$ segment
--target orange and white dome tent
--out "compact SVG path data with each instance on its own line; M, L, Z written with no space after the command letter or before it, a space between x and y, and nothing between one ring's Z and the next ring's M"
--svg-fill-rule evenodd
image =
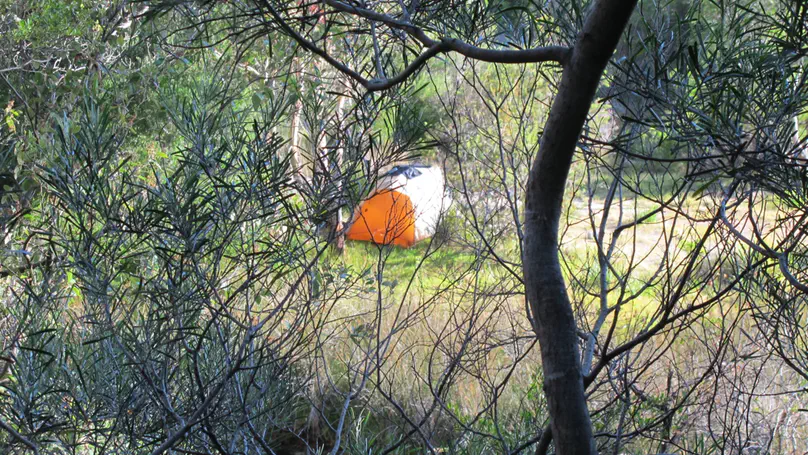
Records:
M448 206L448 198L444 197L445 183L443 174L439 167L415 164L396 166L380 177L375 188L370 197L361 203L354 214L351 225L346 234L347 239L373 242L377 244L393 244L405 247L409 247L419 241L434 235L441 215Z

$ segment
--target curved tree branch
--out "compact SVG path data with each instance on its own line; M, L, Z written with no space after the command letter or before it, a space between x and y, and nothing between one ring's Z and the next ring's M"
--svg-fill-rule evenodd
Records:
M31 450L35 454L39 454L38 446L29 439L22 435L14 429L1 419L0 420L0 428L4 430L10 434L12 438L23 444Z
M452 51L476 60L497 63L533 63L554 61L564 64L571 50L567 47L561 46L543 46L527 49L488 49L474 46L455 38L445 38L438 40L430 38L424 30L405 20L400 20L388 15L364 8L347 4L338 0L325 0L326 4L341 12L355 15L371 21L383 23L389 27L403 31L421 43L424 48L432 48L440 42L445 42L445 51Z
M730 195L728 193L722 201L720 205L720 217L723 223L733 235L755 252L767 258L777 260L779 269L788 282L795 288L804 293L808 294L808 284L802 282L792 273L788 260L788 251L779 252L773 249L764 243L762 246L745 235L738 229L734 225L729 219L726 212L726 206Z
M471 45L456 38L443 38L436 40L429 37L422 29L407 21L403 21L388 15L335 0L324 0L326 4L340 12L357 16L404 32L420 43L425 50L396 75L388 78L367 79L353 69L333 57L325 50L292 28L268 0L260 0L260 2L283 32L289 36L305 49L321 57L330 65L357 82L369 91L381 91L389 89L403 82L424 65L427 61L441 53L454 52L472 59L494 63L515 64L524 63L557 62L563 65L571 54L571 49L563 46L542 46L525 50L502 49L487 49Z

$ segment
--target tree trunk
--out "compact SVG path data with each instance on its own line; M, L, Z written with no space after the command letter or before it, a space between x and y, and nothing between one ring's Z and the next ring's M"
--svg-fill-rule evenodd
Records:
M304 169L303 162L300 151L300 143L301 129L300 125L301 121L302 102L299 98L295 101L291 115L290 136L291 134L290 149L291 161L296 178L303 179L303 173Z
M576 324L561 270L558 254L558 231L566 180L574 152L601 77L636 4L636 0L597 0L589 12L571 53L564 65L560 87L552 105L541 140L539 152L530 169L525 206L525 231L523 264L526 292L536 324L536 331L540 344L544 374L544 389L548 401L553 439L557 455L593 455L596 451L591 421L585 397Z
M301 152L301 137L302 133L301 128L303 105L302 96L303 98L304 85L303 74L301 70L302 64L296 57L291 64L292 73L297 80L298 86L298 90L297 97L292 107L290 129L290 147L289 151L292 165L294 169L293 174L297 183L301 185L301 188L305 188L306 181L306 177L304 173L305 168Z
M334 168L338 174L337 177L337 205L333 223L334 224L335 240L334 246L336 251L340 254L344 254L345 250L345 240L344 225L345 221L342 212L344 176L342 174L344 154L343 139L344 141L342 129L344 128L343 115L347 97L340 95L338 100L336 116L337 116L337 130L336 134L337 140L337 146L334 159Z

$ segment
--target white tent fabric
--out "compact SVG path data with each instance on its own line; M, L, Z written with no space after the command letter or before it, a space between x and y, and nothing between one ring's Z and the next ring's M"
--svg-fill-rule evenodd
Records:
M392 243L406 247L435 234L442 215L447 209L451 201L445 194L445 179L440 167L414 164L396 166L380 177L373 192L358 208L347 234L350 239L376 242L385 244Z
M409 197L413 205L415 228L415 242L434 236L442 214L448 207L451 201L445 194L445 181L444 176L440 168L436 166L415 166L412 168L421 173L408 179L406 172L389 174L381 177L377 183L375 193L387 190L394 190Z

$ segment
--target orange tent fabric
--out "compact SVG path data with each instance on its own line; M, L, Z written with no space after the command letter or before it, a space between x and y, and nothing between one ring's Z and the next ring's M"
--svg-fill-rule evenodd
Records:
M415 242L415 211L410 197L401 192L393 190L384 190L377 193L362 203L357 212L354 222L346 234L347 238L353 240L371 241L378 244L393 244L405 247L411 247Z

